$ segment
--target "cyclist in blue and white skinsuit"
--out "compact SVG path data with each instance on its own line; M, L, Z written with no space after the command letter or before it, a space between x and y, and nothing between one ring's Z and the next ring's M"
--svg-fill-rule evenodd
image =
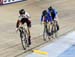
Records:
M49 23L52 24L52 18L48 12L46 11L48 10L43 10L41 17L41 24L43 22L44 23L44 27L48 27L48 29L50 29L50 25L49 26L46 24L50 24ZM46 33L47 32L50 37L50 33L47 29Z
M56 9L52 8L52 7L51 5L48 9L48 13L52 16L52 20L53 20L57 17L58 13Z
M50 14L52 18L52 22L56 22L57 31L58 29L59 31L59 27L57 19L56 21L58 14L58 13L56 9L52 8L52 7L51 5L48 9L48 13Z

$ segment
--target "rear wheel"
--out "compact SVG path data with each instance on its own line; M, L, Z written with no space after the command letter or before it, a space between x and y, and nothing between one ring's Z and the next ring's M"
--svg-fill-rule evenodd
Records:
M29 47L29 39L28 41L29 37L27 32L24 28L24 39L25 47Z

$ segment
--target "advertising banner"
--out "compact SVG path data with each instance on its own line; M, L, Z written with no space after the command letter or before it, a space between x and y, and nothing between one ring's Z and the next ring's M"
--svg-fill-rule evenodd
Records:
M6 4L16 2L21 1L23 0L3 0L3 4Z

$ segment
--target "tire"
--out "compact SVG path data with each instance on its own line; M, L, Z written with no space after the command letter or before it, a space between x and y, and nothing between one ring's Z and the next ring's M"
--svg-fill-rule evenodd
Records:
M56 23L55 23L52 25L51 32L53 36L51 37L56 38L57 38L57 30Z
M29 46L28 34L26 30L24 28L24 36L25 38L24 39L26 47L30 47Z
M25 50L28 45L28 42L27 38L28 40L28 35L25 29L22 29L22 31L20 31L20 34L22 46L24 50Z
M24 38L22 34L20 35L22 35L21 40L22 46L24 50L26 49L25 44Z
M44 28L43 35L43 40L46 41L47 36L46 29L47 28Z

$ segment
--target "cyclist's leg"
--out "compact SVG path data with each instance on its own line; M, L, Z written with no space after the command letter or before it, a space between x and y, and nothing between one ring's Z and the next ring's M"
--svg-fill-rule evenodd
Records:
M58 35L56 34L58 34L57 31L58 31L57 22L58 21L54 20L54 29L55 37L56 39Z
M49 35L47 36L51 36L51 33L49 29L50 29L50 25L49 22L45 22L44 27L45 25L46 31L46 33Z
M48 32L48 23L46 22L44 22L44 26L46 31L47 34Z
M46 39L48 35L47 36L47 31L46 31L47 29L47 25L46 21L43 21L44 29L43 34L43 38L45 42L46 40Z
M20 34L20 38L23 38L21 30L19 30Z
M59 25L57 21L56 22L57 32L59 29Z
M28 44L31 45L31 38L30 29L28 27L28 35L29 33L28 40Z
M52 24L51 32L53 36L54 30L54 28L55 24L53 19Z
M50 22L48 22L47 27L49 36L51 36L51 27L52 27Z
M59 29L59 24L58 15L53 19L57 22L55 22L56 24L57 32Z
M47 27L47 22L44 21L44 27L48 28Z
M44 26L44 34L46 32L47 24L44 20L43 24Z
M28 26L27 28L28 32L28 36L32 36L31 35L30 32L30 28ZM29 38L30 38L31 37L29 37Z
M55 25L56 29L57 32L59 30L59 26L57 20L54 20Z
M51 33L52 23L53 22L49 22L48 25L49 32Z
M49 21L47 27L48 25L48 30L50 33L50 27L51 29L50 23Z
M28 19L27 23L27 27L28 33L28 42L30 46L31 44L31 35L30 31L31 25L31 21L30 23Z

